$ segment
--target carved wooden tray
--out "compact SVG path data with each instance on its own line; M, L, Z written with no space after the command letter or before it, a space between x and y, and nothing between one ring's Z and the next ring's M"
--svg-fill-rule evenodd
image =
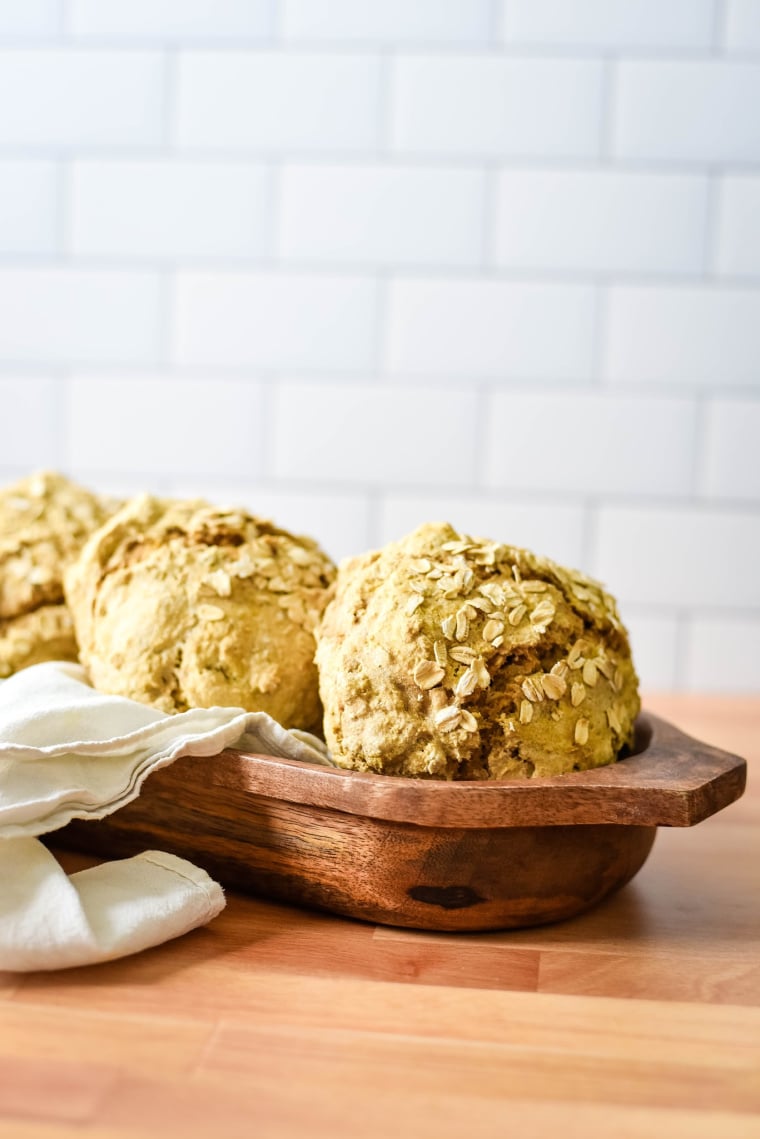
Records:
M691 738L659 717L643 713L638 719L635 753L610 767L527 781L455 782L420 781L346 771L230 750L212 758L184 758L148 777L139 798L102 822L76 821L55 835L56 843L113 858L156 847L192 859L229 888L375 922L436 930L488 930L546 923L579 914L630 880L645 862L659 826L692 826L739 798L745 788L746 761Z

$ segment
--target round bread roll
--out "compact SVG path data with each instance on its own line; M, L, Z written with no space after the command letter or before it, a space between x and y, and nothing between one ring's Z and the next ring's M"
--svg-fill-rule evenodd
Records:
M220 510L202 501L163 500L143 494L128 502L87 544L66 577L66 596L74 618L80 654L94 687L107 693L125 696L174 714L192 707L229 706L268 713L284 726L322 731L313 631L325 606L335 567L312 539L294 536L239 509Z
M0 677L6 677L26 666L46 660L77 660L77 647L72 620L64 601L63 576L66 567L75 559L87 537L104 522L113 508L113 504L54 472L39 472L0 490Z
M334 761L341 767L412 777L472 780L541 777L608 764L633 740L634 721L639 709L638 684L627 636L613 600L596 581L522 549L462 535L446 524L428 524L382 549L344 562L339 568L334 596L317 631L317 653L326 740Z

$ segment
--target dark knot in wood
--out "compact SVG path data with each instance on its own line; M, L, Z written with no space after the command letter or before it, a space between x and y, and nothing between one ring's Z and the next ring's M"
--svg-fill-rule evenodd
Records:
M409 897L415 900L426 904L438 906L447 910L463 909L479 904L485 900L471 887L463 886L437 887L421 885L412 888L407 891Z

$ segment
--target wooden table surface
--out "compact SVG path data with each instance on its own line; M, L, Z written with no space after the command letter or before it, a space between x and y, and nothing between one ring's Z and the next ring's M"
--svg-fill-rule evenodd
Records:
M583 917L544 928L486 934L430 934L374 926L231 895L225 912L209 926L141 955L104 965L47 974L0 974L0 1138L5 1139L134 1139L145 1136L294 1137L425 1137L545 1136L590 1139L760 1137L760 779L760 699L650 695L644 705L699 738L750 760L748 790L741 800L692 829L660 829L650 859L631 884ZM73 869L85 860L64 856Z

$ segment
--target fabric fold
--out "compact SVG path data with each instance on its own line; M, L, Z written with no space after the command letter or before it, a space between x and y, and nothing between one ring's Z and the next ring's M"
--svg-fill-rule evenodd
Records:
M174 938L214 918L225 905L222 889L199 867L165 852L148 851L128 859L102 864L68 877L37 836L57 830L73 819L101 819L137 797L148 774L184 755L212 758L231 745L264 754L330 764L324 744L309 733L288 731L264 713L250 713L238 708L193 709L173 716L121 697L106 696L91 689L80 665L50 661L28 668L0 683L0 969L23 971L61 968L109 960Z
M98 963L131 954L179 936L213 919L225 906L223 890L205 872L182 859L163 852L146 851L132 858L106 863L67 876L53 855L35 838L6 839L0 848L0 872L5 880L0 889L0 969L16 971L48 970Z

